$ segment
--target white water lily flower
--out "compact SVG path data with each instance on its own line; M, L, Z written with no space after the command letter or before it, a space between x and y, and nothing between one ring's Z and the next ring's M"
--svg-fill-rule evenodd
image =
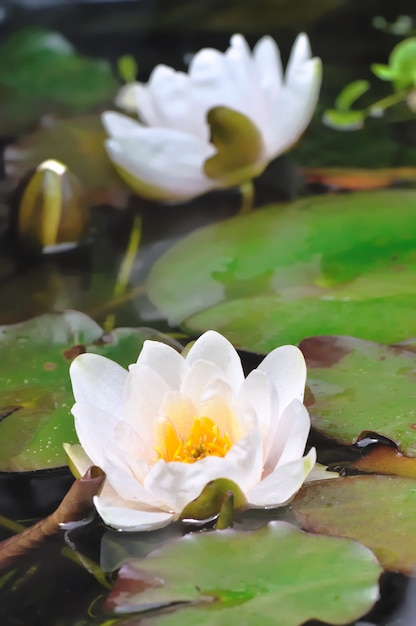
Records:
M213 189L240 185L261 174L269 162L292 146L298 139L310 121L316 105L321 79L321 61L311 57L309 42L305 34L299 34L293 47L284 77L278 48L272 37L266 36L259 40L251 53L244 36L236 34L231 37L231 44L224 54L211 48L202 49L193 57L187 74L159 64L153 71L147 84L138 83L124 89L117 101L121 105L125 100L130 111L133 90L141 123L116 112L106 112L103 116L103 123L110 137L106 142L107 153L121 175L139 194L149 198L165 201L190 199Z
M88 458L84 463L100 466L107 476L102 493L95 498L96 510L109 526L124 530L148 530L164 526L176 519L187 504L198 496L209 481L225 477L237 483L251 507L273 507L287 503L298 490L313 467L316 459L315 448L302 457L310 427L309 415L302 402L306 377L305 361L299 349L290 345L276 348L245 379L239 356L229 341L215 331L208 331L195 342L185 358L169 346L157 341L146 341L136 363L127 371L109 359L90 353L80 355L71 363L70 373L76 402L72 409L79 441ZM72 461L82 473L85 468L68 446Z

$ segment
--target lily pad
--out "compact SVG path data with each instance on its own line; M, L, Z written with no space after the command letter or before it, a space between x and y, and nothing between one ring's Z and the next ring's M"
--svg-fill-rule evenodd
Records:
M115 329L112 333L104 335L100 326L85 314L75 311L67 311L61 314L46 314L22 323L0 327L0 342L2 357L0 368L0 471L9 472L17 471L21 472L66 466L66 457L62 446L63 442L77 443L73 419L70 410L74 400L68 371L71 360L83 352L95 352L111 358L125 367L136 360L144 340L150 338L172 343L160 333L146 328L129 329L125 328Z
M362 545L346 540L307 534L284 522L272 522L258 530L250 532L222 531L189 535L150 554L145 560L133 561L120 569L116 583L107 601L107 608L122 613L159 608L179 603L192 603L193 607L177 606L175 612L149 619L149 624L186 626L197 624L201 626L228 626L233 623L248 626L276 623L277 614L279 626L297 626L313 618L334 624L344 624L354 620L369 610L378 597L378 578L382 570L373 554Z
M269 351L282 343L297 343L306 336L329 334L351 335L385 343L393 343L416 334L414 307L416 288L416 192L408 190L346 194L304 199L287 205L273 205L246 216L234 218L197 230L169 250L154 266L149 278L148 287L151 299L169 320L183 324L194 332L200 332L208 328L219 330L239 346L256 351Z
M357 476L340 479L321 481L305 484L292 503L293 510L299 522L309 531L355 539L372 549L384 567L391 570L397 570L409 575L414 575L416 568L416 536L414 531L416 498L416 479L388 476Z
M390 347L350 337L315 337L304 340L300 345L308 364L308 385L310 392L308 406L313 426L318 430L342 443L350 444L356 441L362 431L373 431L394 441L402 452L409 456L416 456L416 355L406 347Z
M34 122L44 113L68 113L80 112L112 100L117 90L117 84L108 61L87 58L77 54L71 43L58 33L47 29L35 28L26 28L12 34L0 47L0 134L16 133Z

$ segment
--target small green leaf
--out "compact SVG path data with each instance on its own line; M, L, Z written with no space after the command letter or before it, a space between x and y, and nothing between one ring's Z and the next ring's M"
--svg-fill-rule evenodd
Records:
M119 73L121 77L124 81L126 83L134 82L136 79L138 71L138 67L135 58L131 55L123 55L118 59L117 64L117 68Z
M349 111L350 107L365 93L370 89L370 85L369 81L365 80L358 80L351 83L344 87L336 99L335 104L337 110L341 112Z
M382 80L387 80L392 82L396 91L408 88L416 85L416 37L411 37L402 41L394 47L389 57L389 62L388 66L377 64L373 64L371 68L374 74Z
M327 109L324 113L322 120L325 125L331 128L348 131L353 130L360 130L364 125L364 121L367 114L365 110L358 110L342 111L334 109Z
M299 626L312 618L335 624L350 623L368 611L378 597L378 578L382 570L373 554L362 545L351 541L316 535L309 535L283 522L273 522L258 530L249 532L237 532L230 530L191 534L150 554L146 559L131 562L120 569L116 583L107 601L107 608L123 613L159 608L171 605L171 613L148 619L150 624L180 626L214 626L274 624L281 626ZM177 603L192 603L192 607L178 606Z

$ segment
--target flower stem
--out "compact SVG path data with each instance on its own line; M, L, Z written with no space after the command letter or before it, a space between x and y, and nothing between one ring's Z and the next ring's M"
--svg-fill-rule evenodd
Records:
M240 207L239 214L242 215L250 213L253 208L254 202L254 185L252 179L240 185L240 191L242 199L242 202Z
M222 503L219 515L215 525L215 530L224 530L232 527L233 522L234 500L234 494L230 489L225 495L224 499Z
M141 216L136 216L134 220L129 240L125 254L118 273L113 293L113 299L118 299L125 293L140 243L141 235ZM103 325L105 333L109 333L114 329L115 323L115 315L111 313L107 315L107 316Z

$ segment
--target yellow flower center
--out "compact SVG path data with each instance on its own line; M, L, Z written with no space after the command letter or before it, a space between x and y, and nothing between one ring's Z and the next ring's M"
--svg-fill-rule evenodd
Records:
M160 447L154 447L159 459L162 459L168 462L172 461L188 463L193 463L209 455L224 457L231 447L232 443L227 433L221 434L217 425L209 417L195 417L186 441L178 435L175 428L171 422L167 419L164 425L163 449Z

